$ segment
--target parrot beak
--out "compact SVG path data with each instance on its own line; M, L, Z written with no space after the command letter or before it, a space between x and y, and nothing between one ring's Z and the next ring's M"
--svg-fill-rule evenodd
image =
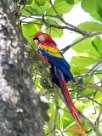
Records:
M34 40L38 39L34 36L33 39Z

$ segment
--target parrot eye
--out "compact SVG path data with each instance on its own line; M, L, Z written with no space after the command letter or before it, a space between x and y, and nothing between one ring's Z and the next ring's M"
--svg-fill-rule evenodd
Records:
M39 35L41 36L38 36L39 41L41 42L45 41L45 39L43 35Z

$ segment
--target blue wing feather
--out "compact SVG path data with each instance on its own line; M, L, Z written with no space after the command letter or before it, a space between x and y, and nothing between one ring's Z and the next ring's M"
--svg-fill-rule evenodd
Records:
M70 66L64 58L63 55L61 58L57 57L54 56L50 54L46 51L42 49L39 50L42 55L48 58L49 61L55 66L56 66L56 68L60 69L63 74L67 77L70 79L68 80L72 80L75 81L75 80L70 71Z

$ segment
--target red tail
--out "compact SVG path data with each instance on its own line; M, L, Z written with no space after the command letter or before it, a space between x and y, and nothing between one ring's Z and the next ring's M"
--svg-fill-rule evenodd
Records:
M57 70L57 73L58 77L61 87L62 93L65 99L67 105L72 115L76 121L80 129L84 131L83 128L81 125L79 118L79 115L73 103L68 90L66 84L66 82L65 82L63 74L59 71L61 70ZM85 132L83 134L83 136L86 136Z

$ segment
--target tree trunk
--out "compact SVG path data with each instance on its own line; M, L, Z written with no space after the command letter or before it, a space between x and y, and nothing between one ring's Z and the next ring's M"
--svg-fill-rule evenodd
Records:
M15 24L15 20L14 16L9 10L6 3L8 1L4 0L1 0L0 3L0 136L43 136L43 131L42 131L44 120L44 115L46 115L47 104L45 102L45 104L41 101L39 96L33 87L33 83L31 77L31 69L29 57L25 49L22 38Z

